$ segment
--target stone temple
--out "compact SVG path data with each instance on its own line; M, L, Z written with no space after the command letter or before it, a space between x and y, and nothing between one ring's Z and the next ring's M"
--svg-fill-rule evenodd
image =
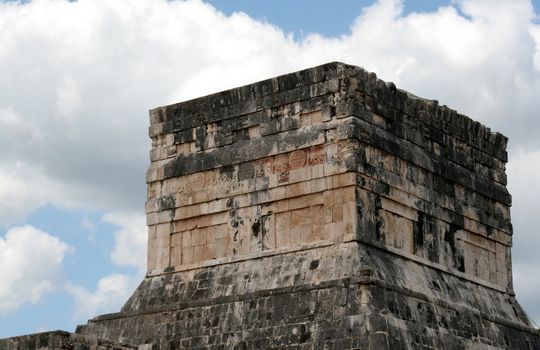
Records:
M386 83L361 68L340 63L331 63L150 111L151 163L147 173L148 274L119 312L95 317L72 333L57 331L0 340L0 349L452 349L540 349L540 337L515 298L512 286L511 260L512 228L510 217L511 198L506 188L506 137L433 100L422 99Z

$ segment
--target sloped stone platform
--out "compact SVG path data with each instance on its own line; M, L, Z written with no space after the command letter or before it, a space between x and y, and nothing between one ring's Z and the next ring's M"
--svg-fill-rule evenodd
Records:
M526 317L514 298L494 290L397 256L389 257L385 251L369 246L358 246L355 241L335 246L319 247L288 254L270 256L254 260L198 269L183 273L174 273L145 279L137 291L120 313L98 317L79 329L78 332L121 341L129 339L138 344L159 344L163 348L208 349L268 349L272 348L327 349L538 349L538 332L523 322Z

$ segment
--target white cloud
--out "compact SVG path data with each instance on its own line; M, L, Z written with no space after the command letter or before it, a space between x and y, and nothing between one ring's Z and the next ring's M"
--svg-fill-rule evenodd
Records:
M111 274L99 280L95 291L89 291L80 286L68 284L66 288L75 300L75 307L74 316L77 321L85 321L88 319L100 314L118 311L131 294L139 281L129 276L121 274Z
M0 125L3 132L0 134L4 137L11 137L13 141L18 137L22 136L23 144L31 146L38 145L42 138L42 134L37 126L24 120L15 109L12 105L8 105L5 107L0 107ZM17 133L17 135L13 135L13 133Z
M540 25L531 25L529 31L530 29L530 34L533 38L535 42L535 48L536 46L534 57L534 65L536 70L540 72Z
M57 238L29 225L9 229L4 237L0 237L0 282L0 313L5 313L14 310L24 303L30 302L35 303L39 301L44 293L55 290L58 284L61 264L65 254L70 250L68 245Z
M103 216L103 221L113 224L121 228L114 233L115 237L115 244L111 254L111 258L114 263L120 266L136 267L141 274L146 271L147 235L147 230L145 217L144 213L108 213Z
M513 194L512 221L514 230L512 254L513 258L513 265L514 287L519 301L535 322L540 324L540 302L538 298L538 292L540 288L540 278L538 278L538 270L540 266L540 257L537 250L540 245L537 226L538 208L540 172L540 150L530 151L518 149L510 155L510 160L507 166L507 172L509 180L509 191Z
M538 215L538 207L537 203L539 196L538 187L540 179L540 149L533 151L527 151L523 149L518 149L510 155L510 159L507 165L507 173L509 181L508 187L510 192L513 196L513 205L511 209L513 226L514 226L514 254L519 260L530 261L536 261L540 267L540 257L537 253L537 245L529 243L538 240L536 216Z
M0 227L8 227L12 225L19 224L24 221L25 215L49 203L54 204L58 207L65 208L96 209L99 202L104 202L109 196L101 187L99 183L86 183L82 181L64 182L59 178L47 172L43 165L23 157L19 159L9 159L12 155L7 155L4 160L0 154ZM140 187L144 187L144 183L141 179ZM70 167L70 164L64 164L65 167ZM74 172L80 172L76 168ZM84 162L84 158L79 161ZM116 204L120 203L117 199Z
M47 198L40 193L39 189L48 184L43 175L38 172L29 173L25 171L25 165L20 162L13 162L10 167L6 164L0 165L0 222L1 226L14 223L22 219L26 213L33 211L47 202ZM28 186L30 182L33 186Z
M59 84L56 94L56 103L55 101L56 112L59 117L68 123L74 121L82 107L82 103L79 88L77 84L73 78L66 76L62 80Z
M513 267L514 287L517 299L525 310L529 317L536 325L540 325L540 310L538 298L538 292L540 289L540 279L534 277L538 275L538 265L516 263L514 262Z

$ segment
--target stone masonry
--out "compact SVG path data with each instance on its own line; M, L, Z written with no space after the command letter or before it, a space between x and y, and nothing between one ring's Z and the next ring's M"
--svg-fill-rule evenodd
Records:
M512 291L510 197L506 187L506 137L432 100L418 98L360 68L335 62L150 111L151 163L147 173L148 272L144 280L119 313L98 316L77 329L76 335L144 349L540 349L540 338L516 300ZM14 341L0 340L0 349L16 349Z

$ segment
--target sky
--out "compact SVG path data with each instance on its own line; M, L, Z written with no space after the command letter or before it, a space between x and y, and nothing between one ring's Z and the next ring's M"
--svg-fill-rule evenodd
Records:
M146 235L144 204L146 195L145 172L149 163L148 110L157 107L331 61L341 61L363 67L417 95L437 100L485 124L509 137L508 187L513 196L512 216L514 229L513 266L515 291L520 302L533 321L540 323L540 253L536 221L540 212L540 54L540 0L460 0L452 1L346 0L335 2L312 0L215 0L211 1L121 0L40 0L20 2L0 0L0 150L0 262L0 338L60 328L70 331L95 315L119 310L145 274Z

